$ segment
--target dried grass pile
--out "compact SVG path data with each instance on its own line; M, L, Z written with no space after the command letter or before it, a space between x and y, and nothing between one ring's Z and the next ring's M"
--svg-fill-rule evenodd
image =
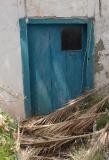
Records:
M25 155L24 157L29 157L29 160L39 160L37 159L44 160L54 160L54 159L58 160L71 159L69 152L70 145L71 146L76 144L80 145L83 143L88 144L89 138L90 140L93 136L97 138L97 141L101 140L101 137L99 139L99 136L104 136L104 132L107 133L109 127L106 127L106 129L101 129L101 128L97 130L97 123L96 125L97 120L98 120L103 117L108 116L109 102L109 96L104 96L102 97L97 94L98 90L94 90L80 97L75 100L73 100L68 103L62 108L53 113L50 114L46 116L40 117L35 117L28 120L26 120L20 123L20 142L21 152ZM89 152L95 151L94 145L91 151ZM91 154L87 154L87 158L91 157ZM28 152L28 156L27 155Z

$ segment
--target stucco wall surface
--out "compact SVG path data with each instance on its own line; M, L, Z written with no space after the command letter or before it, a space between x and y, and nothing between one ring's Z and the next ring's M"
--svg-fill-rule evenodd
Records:
M0 24L1 22L0 29L0 88L4 88L12 91L12 93L21 97L23 96L23 84L22 77L23 79L22 69L21 54L20 41L19 26L18 21L20 17L49 17L79 17L84 18L93 17L94 21L95 51L95 87L100 87L109 82L109 19L109 0L4 0L0 2ZM24 105L23 100L19 99L14 96L14 97L5 91L1 90L0 93L0 98L5 99L5 108L14 116L22 118L25 116L24 111Z
M19 27L18 18L19 20L18 5L17 0L2 0L4 1L0 1L0 105L4 107L4 108L14 116L19 118L23 118L24 116L24 102L16 97L15 96L19 95L21 98L23 95L22 74L21 56L20 45Z

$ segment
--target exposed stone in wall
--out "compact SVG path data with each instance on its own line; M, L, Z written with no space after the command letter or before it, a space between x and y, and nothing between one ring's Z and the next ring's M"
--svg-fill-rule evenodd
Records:
M95 75L97 71L98 73L104 69L103 65L104 64L100 63L101 51L103 51L105 49L104 46L102 39L101 38L95 46L95 51L94 55L95 67L94 65Z
M109 79L109 72L105 72L106 78Z
M108 22L109 14L109 1L107 0L101 0L101 2L100 2L96 0L95 15L95 47L95 87L100 87L109 83L109 51L109 20ZM98 42L101 41L100 43ZM100 45L100 50L99 48Z

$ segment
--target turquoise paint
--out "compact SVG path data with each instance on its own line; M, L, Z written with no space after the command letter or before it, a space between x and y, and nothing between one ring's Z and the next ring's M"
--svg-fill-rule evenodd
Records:
M87 71L85 71L85 65L83 69L83 59L86 57L84 53L85 53L86 47L86 42L87 30L85 25L81 24L81 26L83 29L83 41L82 39L83 46L82 50L78 51L62 51L61 48L61 33L63 28L67 27L72 25L72 24L66 24L68 25L62 24L60 25L56 24L58 25L53 25L53 27L51 29L51 46L52 64L52 91L53 99L52 97L53 109L55 110L60 107L64 104L68 102L70 100L77 97L78 96L82 93L83 93L85 86L84 87L85 76L82 80L82 78L84 75L81 74Z
M87 26L87 31L88 35L87 40L87 51L86 49L87 55L87 59L86 74L86 90L92 89L94 85L94 80L93 82L94 78L94 34L93 21L89 21L88 25Z
M28 54L28 46L27 31L27 25L25 19L20 19L19 21L20 29L21 45L22 58L23 74L23 81L24 93L25 99L24 104L25 102L25 108L26 116L29 117L31 116L31 102L30 98L31 100L30 91L30 85L29 70L29 63L28 59L29 61Z
M51 68L51 64L50 45L50 40L49 36L50 26L38 25L39 26L33 25L28 25L28 38L29 54L29 58L30 74L31 98L32 112L33 116L35 113L39 114L37 113L45 114L45 112L48 113L52 111L52 97L51 99L52 94L51 89L52 91L51 84L51 72L52 74Z
M93 20L91 19L76 19L72 18L74 19L70 18L62 18L64 19L60 18L56 18L52 19L54 18L48 18L50 19L46 18L45 19L39 18L41 19L33 18L29 18L27 23L30 24L87 24L91 22Z
M20 19L21 37L22 55L23 66L24 76L24 93L27 98L25 100L25 108L27 116L27 117L32 115L31 110L31 102L30 87L31 83L30 82L31 73L29 73L29 61L28 47L27 30L27 26L32 25L46 24L47 25L57 25L57 26L61 24L61 25L70 24L82 24L87 25L87 48L85 56L84 55L82 60L83 62L86 58L91 60L85 61L84 71L83 74L84 80L83 78L83 83L81 87L81 91L83 91L85 89L91 89L93 86L93 51L94 47L93 28L93 20L91 19L38 19L30 18L27 20L27 24L25 18L21 19ZM50 104L53 103L54 98L56 103L57 98L56 100L53 93L52 95L51 102L50 102L49 98L46 97L47 99L46 103ZM40 111L38 111L35 107L33 115L36 112L42 112L43 114L43 108L41 108L40 107ZM67 100L71 98L72 98L68 93ZM48 108L44 108L49 112L50 110L49 106ZM51 88L49 91L49 96L47 97L50 97L51 92ZM53 106L52 109L53 110L58 107ZM39 98L39 102L44 103L40 100ZM68 56L66 58L70 60ZM70 81L69 83L70 84L69 86L71 87ZM66 93L68 92L66 88ZM75 65L77 64L74 61ZM52 50L52 46L50 49ZM39 79L40 81L40 77L39 75ZM41 87L44 85L40 85ZM37 97L35 100L37 101ZM54 56L54 55L55 54L51 55ZM52 57L48 58L51 59L51 58ZM72 65L71 62L70 65ZM57 73L58 75L60 74L58 73ZM54 75L52 74L51 74L52 76ZM51 84L52 86L52 81ZM63 85L64 87L64 82ZM85 32L84 34L86 34ZM85 39L84 40L85 42ZM40 59L40 56L39 57ZM55 58L54 59L55 61ZM72 74L72 71L71 72ZM65 74L66 76L66 73ZM67 79L68 81L68 78ZM40 95L40 92L39 93Z

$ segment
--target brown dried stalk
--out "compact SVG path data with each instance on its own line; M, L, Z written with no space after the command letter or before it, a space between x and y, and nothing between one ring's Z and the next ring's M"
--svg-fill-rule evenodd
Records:
M78 105L81 102L88 97L96 93L97 91L96 89L91 91L85 95L81 96L78 98L69 102L66 104L65 105L65 106L60 109L59 109L56 111L48 115L41 118L33 123L29 124L30 127L30 125L32 126L37 125L52 124L62 122L64 121L75 112L79 110ZM23 125L22 127L24 127Z

